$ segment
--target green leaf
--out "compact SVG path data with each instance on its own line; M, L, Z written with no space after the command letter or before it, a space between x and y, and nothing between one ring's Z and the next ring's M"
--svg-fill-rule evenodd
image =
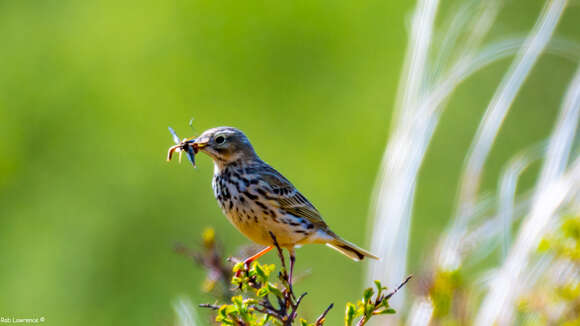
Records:
M257 276L259 281L261 282L265 282L267 280L268 276L264 270L259 264L255 264L254 267L254 268L256 272L256 276Z
M241 284L243 280L241 279L243 278L235 277L236 276L232 277L231 283L235 285L237 285Z
M345 326L350 326L353 324L352 323L356 317L356 309L355 305L349 302L346 304L345 319Z
M372 315L375 309L375 308L374 304L366 304L364 308L364 315L368 317Z
M377 298L381 296L382 292L383 291L387 289L387 287L382 286L381 282L379 280L375 280L374 282L377 289Z
M233 296L231 299L232 303L238 308L238 310L242 307L243 303L243 297L240 295L236 296Z
M228 305L223 305L219 308L218 313L218 317L227 318L227 311Z
M264 297L268 295L270 292L267 286L262 286L256 293L256 295L260 297Z
M243 269L244 267L244 263L242 262L238 263L233 267L233 272L235 273Z
M383 299L380 303L379 306L380 307L386 308L385 309L390 307L388 300Z
M374 290L372 288L368 288L364 290L363 295L363 300L362 300L364 303L369 302L371 298L374 293Z
M382 289L382 285L380 281L379 280L375 280L374 283L377 289L377 291L380 291Z
M284 296L283 295L281 291L273 284L269 282L267 283L267 287L269 291L269 292L280 298Z
M374 311L373 314L376 315L389 314L393 314L397 312L392 308L386 308L384 309L379 309Z

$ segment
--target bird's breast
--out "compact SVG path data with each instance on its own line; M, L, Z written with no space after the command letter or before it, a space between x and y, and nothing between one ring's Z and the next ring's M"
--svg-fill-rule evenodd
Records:
M281 209L279 203L268 195L269 187L256 175L246 173L244 169L233 169L229 168L215 174L212 183L214 194L224 214L237 229L253 241L265 245L271 245L271 237L269 232L274 233L280 244L295 244L307 237L312 231L312 225L302 218L291 215Z

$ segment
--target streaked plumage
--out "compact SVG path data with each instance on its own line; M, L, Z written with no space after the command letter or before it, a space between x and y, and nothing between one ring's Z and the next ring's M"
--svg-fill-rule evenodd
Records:
M212 184L215 196L224 214L239 231L256 243L271 247L273 243L270 232L274 234L281 247L286 247L293 255L293 248L297 245L313 243L326 244L354 260L360 260L366 257L378 259L377 257L351 243L344 240L331 231L316 208L280 173L259 158L248 139L240 130L229 127L218 127L206 131L197 138L194 143L199 150L209 155L214 160L214 175Z

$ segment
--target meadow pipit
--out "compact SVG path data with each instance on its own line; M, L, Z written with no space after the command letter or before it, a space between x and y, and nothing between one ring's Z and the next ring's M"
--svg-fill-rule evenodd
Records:
M176 149L187 150L191 144L195 153L201 151L212 157L214 164L214 174L212 184L215 196L223 212L228 219L240 232L253 241L267 247L255 255L243 261L248 264L274 248L274 243L271 234L273 234L280 247L285 248L289 251L291 264L290 271L292 273L294 261L294 246L313 243L325 244L356 261L369 257L378 260L376 256L343 239L329 229L318 211L284 176L259 158L249 140L240 130L230 127L218 127L203 132L198 138L187 140L180 145L173 146L170 150L170 154Z

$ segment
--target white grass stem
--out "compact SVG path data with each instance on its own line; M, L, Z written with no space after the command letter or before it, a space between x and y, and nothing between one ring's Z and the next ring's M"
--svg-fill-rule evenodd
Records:
M464 224L470 215L470 208L475 202L482 168L497 134L509 109L525 80L542 52L548 43L566 6L567 0L553 0L548 2L532 31L513 62L493 97L486 111L483 119L477 131L474 142L471 147L463 177L460 192L460 205L456 220L460 224Z
M428 64L427 58L432 41L432 37L434 29L434 22L439 2L439 0L419 0L412 19L409 43L406 55L403 72L401 76L395 109L397 115L402 114L402 120L412 119L412 112L421 93L426 76Z
M458 236L466 226L473 214L473 208L475 204L483 167L493 143L509 109L525 80L542 52L548 43L555 29L566 6L567 0L549 0L534 27L502 80L485 113L469 151L467 162L461 180L457 207L452 229L444 248L441 264L445 269L455 270L458 262L448 259L454 255L448 256L444 254L449 250L454 250L459 242Z
M507 168L503 170L498 192L498 217L497 221L503 225L503 231L502 252L505 259L508 249L511 245L511 227L514 217L516 191L519 178L524 171L528 168L531 163L541 158L545 151L546 144L542 143L533 146L517 155L509 162Z
M521 37L494 43L478 52L477 49L494 22L501 6L501 1L489 0L482 4L484 10L474 21L469 30L470 34L458 60L451 68L447 74L438 79L434 86L428 83L436 77L430 78L428 56L434 32L434 22L439 0L419 0L413 17L408 47L393 117L393 128L382 161L373 196L373 212L375 216L371 249L383 259L378 262L370 262L367 281L378 279L388 285L396 285L405 276L409 233L417 175L446 100L461 82L488 65L515 53L524 41ZM568 48L568 44L559 44L559 51L571 57L579 56ZM539 46L537 42L530 42L531 37L526 40L525 50L530 46L543 49L546 45ZM392 301L395 307L399 306L404 299L403 292ZM527 51L519 50L525 54L523 59L527 64L530 56ZM458 22L454 26L462 26L466 21L458 18ZM545 27L537 33L545 35ZM447 44L454 44L455 40L446 40ZM521 69L516 69L521 76ZM535 62L536 56L530 66Z
M429 81L430 84L435 84L436 80L444 73L444 70L452 56L457 43L457 41L466 28L473 14L474 1L467 1L461 5L451 19L447 20L448 22L441 32L437 33L437 35L444 35L442 43L437 52L436 58L431 63L433 67Z
M192 303L188 298L184 297L180 297L174 302L173 307L177 317L176 326L199 326L203 325L200 321L196 311Z
M472 227L462 238L461 245L461 250L459 251L461 263L465 266L468 262L464 260L469 256L469 264L474 264L488 256L497 246L504 230L504 225L497 221L503 218L501 211L495 216L485 219L481 225ZM515 201L510 221L512 225L522 216L529 211L532 196L529 194L525 194L518 197Z
M538 186L530 214L524 221L513 246L507 258L497 274L490 282L490 291L484 299L475 321L475 325L489 325L497 323L501 325L510 324L514 305L515 295L519 290L518 284L523 271L528 266L528 262L531 251L536 248L547 228L551 219L568 197L573 195L580 190L580 158L576 158L568 172L555 180L551 180L542 187Z
M569 87L564 99L563 107L558 118L555 128L550 138L545 162L541 172L537 188L540 189L552 180L562 174L566 168L577 130L580 111L580 67L579 67Z
M377 185L375 189L375 224L373 231L371 250L379 255L383 260L370 264L368 275L369 280L377 279L390 286L398 284L405 276L411 211L415 185L414 181L420 162L417 156L422 157L420 144L408 144L413 139L409 133L413 127L415 106L423 87L423 83L426 78L427 57L430 47L436 13L438 6L438 0L420 0L414 13L404 71L401 80L395 114L395 127L384 155ZM401 305L404 299L404 290L391 300L394 306ZM433 129L433 121L427 117L420 128L424 131Z
M367 280L379 279L388 285L397 284L405 276L409 231L417 174L433 132L438 122L440 105L463 80L488 64L513 53L515 48L504 49L503 44L496 44L471 60L462 60L460 65L456 65L442 87L438 86L429 96L424 96L420 103L415 102L421 88L414 83L425 79L426 67L425 54L412 54L417 51L427 51L431 40L434 18L437 5L437 1L420 1L414 18L411 37L394 116L394 128L385 152L374 193L374 208L375 220L372 239L371 250L379 254L383 260L370 264ZM404 299L403 293L393 300L394 305L400 304ZM428 37L415 35L422 33ZM422 116L421 120L415 117Z
M433 304L430 299L423 297L419 298L421 299L416 300L410 310L409 317L406 324L410 326L426 326L430 325L430 321L431 321L434 308Z

